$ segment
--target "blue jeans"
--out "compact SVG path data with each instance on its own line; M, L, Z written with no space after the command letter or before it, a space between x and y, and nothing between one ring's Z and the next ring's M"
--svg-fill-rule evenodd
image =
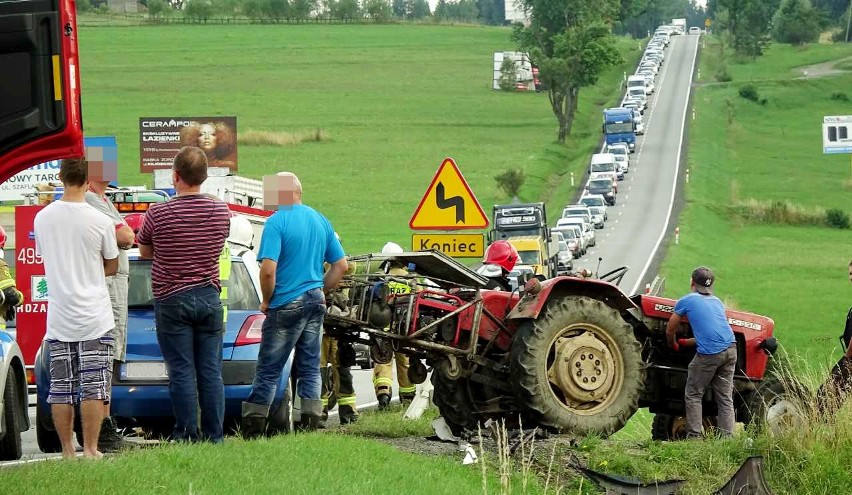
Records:
M247 402L268 406L272 404L282 370L291 352L295 349L294 359L298 381L297 392L300 398L305 399L320 400L321 379L319 370L323 319L325 314L325 298L321 289L317 288L306 292L293 301L283 306L269 309L262 327L262 335L255 377Z
M223 442L224 402L224 389L222 375L222 356L224 331L223 310L219 292L211 285L187 290L154 302L158 341L165 361L169 378L169 389L176 421L173 436L174 440L197 441L203 439L216 443ZM199 405L201 410L201 434L198 428L197 409Z

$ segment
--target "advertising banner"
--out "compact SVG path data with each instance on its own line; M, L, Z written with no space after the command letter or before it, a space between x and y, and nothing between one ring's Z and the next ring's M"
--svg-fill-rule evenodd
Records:
M33 206L15 206L15 237L16 248L15 277L17 288L23 294L24 300L23 304L17 308L16 325L16 338L23 354L25 365L33 365L36 353L43 339L46 330L47 302L48 290L42 258L36 254L34 231L34 217L45 206L35 205Z
M0 201L23 201L24 194L33 193L37 183L60 183L58 175L61 160L56 160L33 166L15 175L0 185ZM83 140L86 150L86 156L89 162L103 172L104 178L111 181L117 179L117 144L115 136L105 136L101 137L88 137Z
M237 172L237 120L235 116L229 117L143 117L139 119L140 141L140 172L151 173L157 169L171 168L175 156L183 146L197 146L206 152L209 167L227 167L233 172Z

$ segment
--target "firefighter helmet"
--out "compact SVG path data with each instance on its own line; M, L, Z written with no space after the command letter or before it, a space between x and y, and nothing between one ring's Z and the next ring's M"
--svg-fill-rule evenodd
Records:
M230 243L239 245L247 248L251 248L254 235L252 226L250 220L244 216L236 215L230 218L230 231L227 240Z
M124 217L124 219L128 226L133 230L134 234L138 234L139 230L141 230L144 220L144 213L131 213Z
M401 246L393 242L387 242L382 249L382 254L401 254L405 251Z
M0 249L4 249L7 239L7 235L6 231L4 227L0 226Z
M505 240L499 240L491 244L486 251L483 263L497 265L503 268L506 272L510 272L518 261L519 255L515 247Z

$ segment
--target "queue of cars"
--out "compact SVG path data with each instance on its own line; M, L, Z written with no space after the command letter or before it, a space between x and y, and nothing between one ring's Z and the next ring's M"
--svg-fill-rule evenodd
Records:
M618 182L623 180L630 170L630 147L624 143L609 144L600 152L591 156L588 179L579 203L566 205L560 218L552 230L558 239L563 239L574 259L582 257L596 242L595 229L603 229L608 218L607 208L617 204ZM683 34L676 26L660 26L646 47L645 51L634 75L628 77L626 91L620 107L632 110L636 134L644 134L643 116L648 106L650 96L656 92L655 80L661 69L672 35Z

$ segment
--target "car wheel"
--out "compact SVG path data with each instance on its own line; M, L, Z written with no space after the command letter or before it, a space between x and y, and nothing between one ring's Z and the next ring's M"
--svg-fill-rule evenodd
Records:
M46 413L42 412L42 405L38 404L36 408L36 434L37 444L41 452L46 453L58 453L62 451L62 446L59 437ZM50 407L46 403L45 406Z
M19 392L17 384L17 373L14 368L10 368L7 375L6 380L3 399L4 405L4 415L3 420L5 424L5 433L0 442L0 460L15 460L20 459L22 455L21 432L22 427L25 422L23 415L23 407L19 398Z

